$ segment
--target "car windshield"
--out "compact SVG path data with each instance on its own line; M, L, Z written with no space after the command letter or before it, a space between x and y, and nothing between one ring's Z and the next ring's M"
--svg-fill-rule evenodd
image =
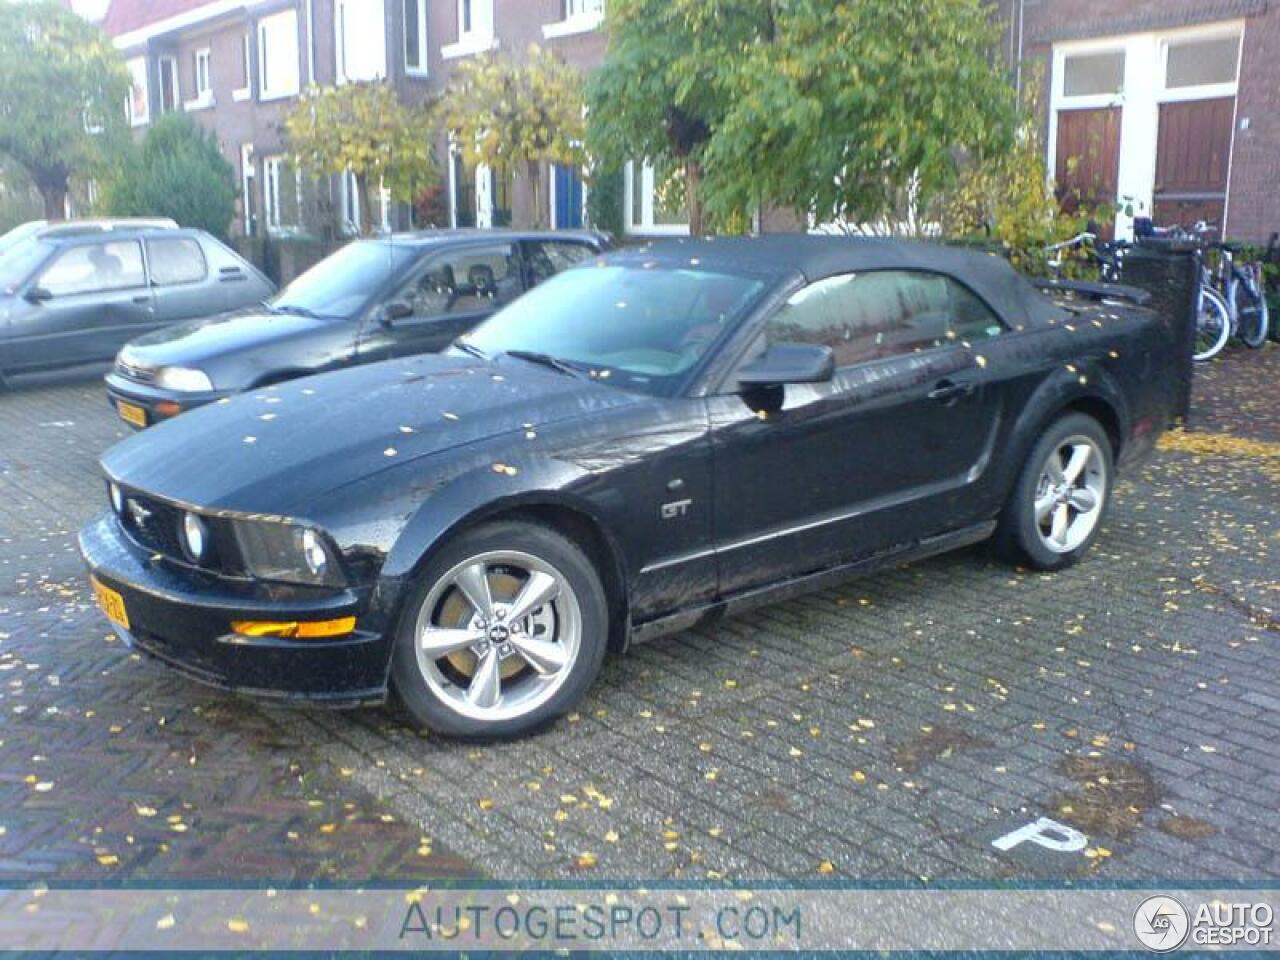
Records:
M269 303L275 309L325 317L350 318L363 309L379 289L409 261L417 256L415 247L374 240L353 242L301 274Z
M767 284L758 277L662 266L651 262L639 265L581 266L553 277L490 318L459 342L465 347L479 349L491 357L503 353L535 354L586 370L602 382L656 394L668 394L680 384L722 332L732 326L757 299Z
M0 290L7 294L13 293L49 255L53 251L50 245L38 240L28 240L13 247L0 255Z

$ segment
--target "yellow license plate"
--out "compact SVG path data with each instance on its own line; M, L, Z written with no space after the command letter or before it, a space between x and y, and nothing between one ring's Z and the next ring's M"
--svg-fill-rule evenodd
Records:
M122 419L136 426L145 428L148 424L146 411L142 407L121 401L117 401L117 406L118 412Z
M131 628L123 598L120 593L108 587L95 578L91 577L91 583L97 602L108 619L126 630Z

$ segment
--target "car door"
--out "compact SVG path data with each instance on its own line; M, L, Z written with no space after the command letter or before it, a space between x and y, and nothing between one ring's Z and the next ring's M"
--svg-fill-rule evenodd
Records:
M983 476L998 422L1000 390L980 361L978 338L998 336L1003 329L995 315L965 288L944 276L904 270L833 276L803 287L763 322L755 349L756 355L773 342L823 343L834 351L836 370L831 382L722 393L709 399L715 466L715 524L721 591L724 595L879 553L978 520L979 503L967 501L963 492Z
M219 294L210 288L208 264L200 243L190 236L158 236L145 239L148 269L154 301L153 327L209 315L220 312Z
M134 239L103 239L69 245L56 254L33 281L26 292L34 307L26 312L10 343L11 363L15 369L37 369L69 366L111 360L121 345L154 322L153 296L147 284L141 241Z
M516 244L509 242L465 246L433 255L389 297L371 311L361 335L360 354L365 358L411 355L442 350L502 306L523 293L522 266Z
M597 250L588 243L580 240L565 238L526 241L522 244L525 264L526 285L531 288L560 272L597 254Z

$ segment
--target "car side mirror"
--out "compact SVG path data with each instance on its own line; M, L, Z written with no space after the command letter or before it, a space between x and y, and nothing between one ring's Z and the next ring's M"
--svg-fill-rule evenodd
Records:
M825 345L783 342L771 345L761 357L739 370L737 379L740 386L746 388L776 387L788 384L815 383L831 381L835 371L834 355L831 349Z
M32 286L27 291L24 296L27 301L34 304L48 301L53 299L53 294L46 288L39 286Z
M384 305L381 311L380 319L383 324L389 325L395 321L413 316L415 312L414 307L406 301L393 301Z

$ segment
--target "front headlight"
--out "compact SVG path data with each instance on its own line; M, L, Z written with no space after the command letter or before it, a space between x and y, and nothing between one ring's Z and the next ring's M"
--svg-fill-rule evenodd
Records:
M314 585L339 586L344 582L341 570L327 539L320 531L296 524L261 521L235 521L234 526L237 543L248 573L259 579Z
M213 385L209 376L204 372L198 369L179 367L162 367L156 372L155 379L156 385L162 388L182 392L207 392L213 390Z

